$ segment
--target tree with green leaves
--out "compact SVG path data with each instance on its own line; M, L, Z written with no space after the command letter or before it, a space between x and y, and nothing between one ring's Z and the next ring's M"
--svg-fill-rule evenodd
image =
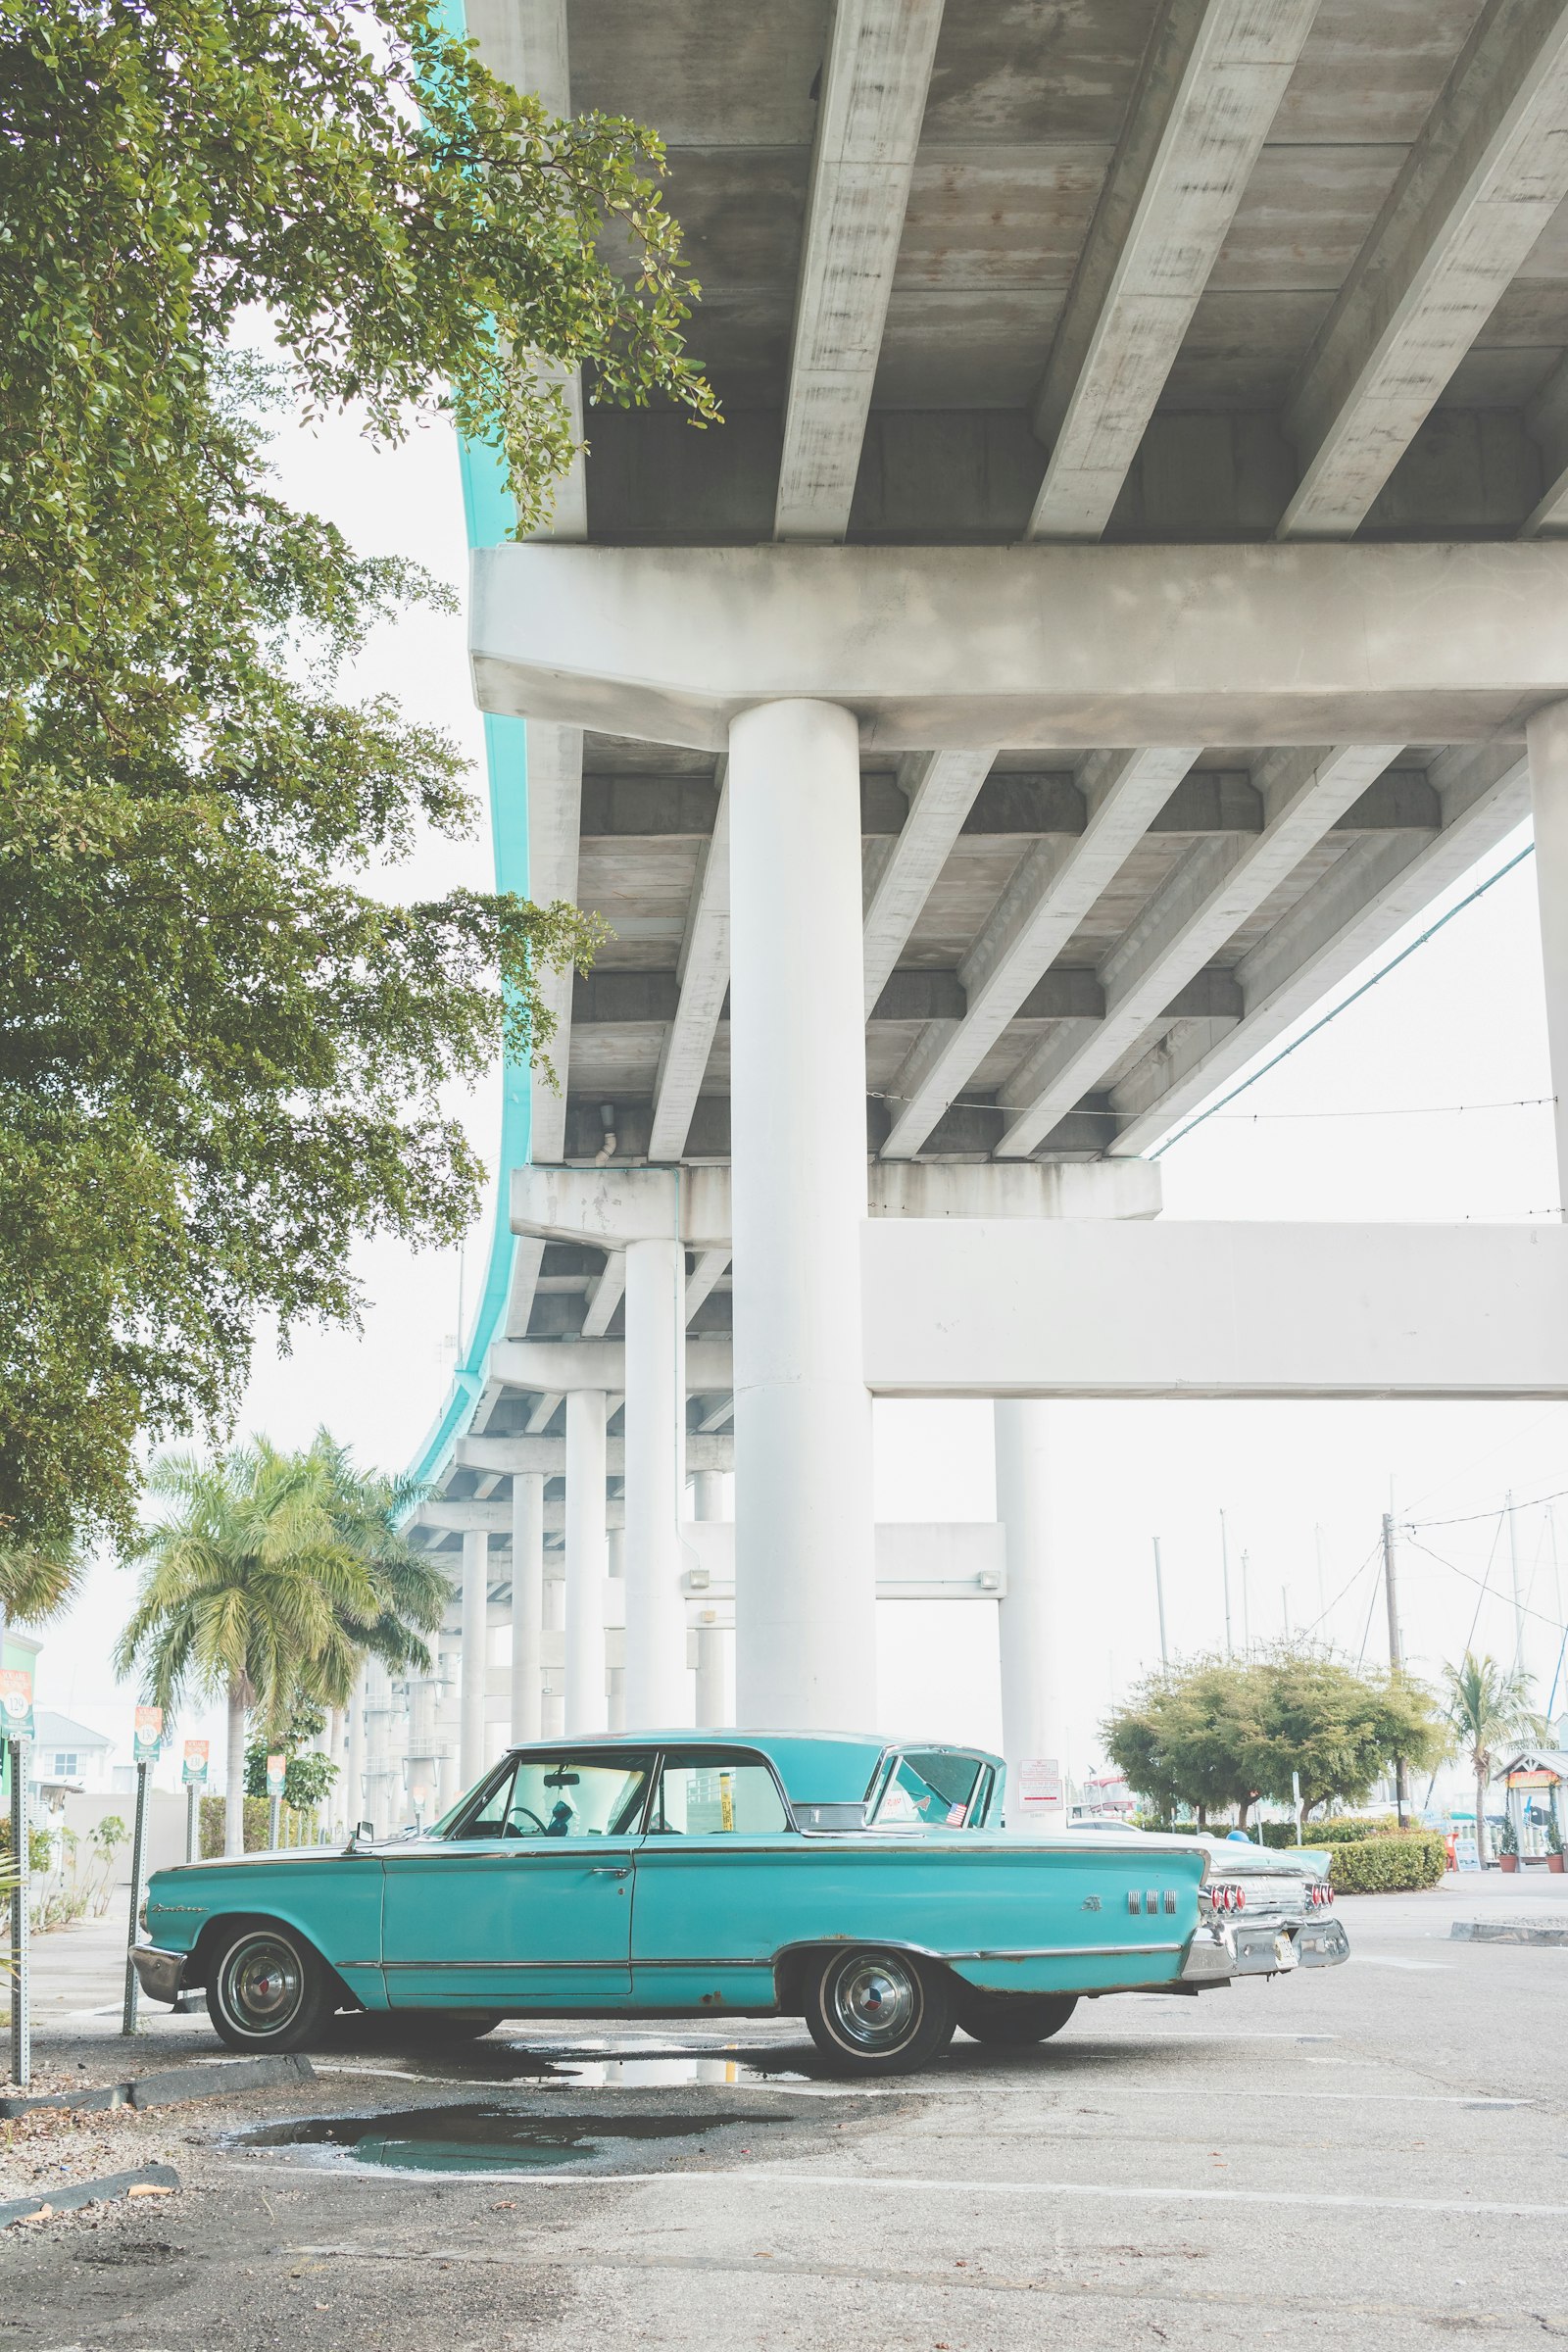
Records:
M1253 1663L1215 1654L1149 1675L1102 1728L1106 1753L1134 1789L1149 1798L1161 1818L1169 1818L1180 1804L1194 1807L1200 1830L1212 1814L1235 1809L1241 1827L1264 1783L1266 1764L1262 1679Z
M1430 1690L1401 1672L1365 1672L1312 1644L1280 1644L1262 1661L1264 1678L1262 1792L1280 1803L1292 1803L1298 1783L1302 1822L1318 1806L1334 1801L1353 1804L1365 1801L1373 1785L1395 1760L1420 1772L1436 1765L1448 1748L1447 1729Z
M243 1852L243 1789L247 1720L254 1714L268 1741L286 1728L302 1696L349 1688L359 1653L345 1621L370 1621L376 1613L376 1594L365 1563L343 1540L319 1466L307 1455L289 1455L259 1439L208 1462L179 1452L155 1461L149 1484L173 1507L127 1547L141 1562L139 1597L115 1651L120 1674L139 1674L147 1697L173 1715L186 1700L222 1696L227 1708L224 1851Z
M20 1550L133 1526L141 1440L230 1422L257 1322L352 1321L363 1304L346 1260L366 1233L445 1246L470 1221L480 1171L439 1089L487 1070L497 1050L548 1055L544 971L589 958L594 938L575 908L469 892L388 906L366 885L425 827L461 834L475 814L455 747L382 698L349 699L342 673L371 626L442 592L411 564L359 558L330 524L288 508L267 470L268 404L357 405L369 432L389 442L435 416L500 450L522 531L542 520L573 444L562 381L580 370L592 403L671 399L704 424L715 405L682 339L694 291L659 193L660 142L626 121L559 122L489 74L429 0L0 0L0 1541ZM240 346L259 329L279 357L266 368Z
M1446 1663L1443 1671L1444 1709L1449 1728L1473 1772L1478 1861L1486 1868L1491 1858L1485 1797L1494 1773L1497 1748L1515 1740L1543 1738L1547 1728L1532 1706L1533 1681L1522 1669L1501 1667L1491 1655L1479 1656L1469 1647L1458 1664Z
M426 1491L411 1478L358 1470L349 1453L323 1427L318 1432L308 1455L322 1480L338 1536L364 1567L373 1604L372 1614L346 1613L342 1626L357 1647L357 1665L372 1654L393 1673L429 1671L432 1656L424 1637L438 1630L453 1592L450 1580L406 1535L404 1526ZM318 1694L335 1707L345 1703L350 1690L320 1688Z

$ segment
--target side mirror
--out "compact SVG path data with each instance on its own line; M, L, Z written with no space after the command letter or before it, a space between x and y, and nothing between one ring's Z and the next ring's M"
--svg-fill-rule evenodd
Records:
M357 1844L373 1842L375 1835L374 1826L369 1819L355 1822L351 1837L351 1842Z

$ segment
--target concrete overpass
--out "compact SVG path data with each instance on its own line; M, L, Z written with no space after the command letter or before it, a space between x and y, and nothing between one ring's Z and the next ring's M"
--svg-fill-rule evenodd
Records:
M575 898L612 931L590 978L560 987L562 1091L515 1100L508 1154L520 1165L472 1348L426 1460L447 1504L509 1502L512 1531L425 1518L432 1545L464 1556L465 1772L483 1757L485 1599L515 1595L515 1728L678 1720L691 1711L689 1531L721 1505L705 1446L734 1426L736 1666L741 1719L835 1722L868 1713L878 1569L869 1499L871 1394L995 1394L1007 1567L998 1608L1010 1757L1054 1752L1045 1399L1061 1395L1567 1394L1562 1232L1162 1227L1147 1150L1535 808L1560 1152L1568 1157L1568 4L1551 0L469 0L468 25L488 60L562 112L598 108L657 125L704 296L691 329L728 417L706 434L663 412L584 411L588 446L540 543L510 546L469 452L474 685L490 723L500 856L539 898ZM607 1495L623 1519L623 1663L606 1669ZM564 1578L545 1576L558 1480ZM536 1662L561 1605L563 1668ZM548 1458L474 1452L546 1439Z

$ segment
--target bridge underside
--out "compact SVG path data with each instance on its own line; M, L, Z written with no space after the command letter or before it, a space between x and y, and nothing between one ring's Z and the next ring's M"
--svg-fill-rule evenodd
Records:
M468 1433L443 1476L449 1502L514 1499L514 1544L566 1545L565 1693L597 1619L570 1592L603 1573L606 1492L625 1514L627 1720L669 1720L685 1476L733 1442L742 1706L823 1722L866 1704L873 1584L867 1394L900 1371L878 1348L893 1328L913 1389L1039 1396L1094 1387L1088 1355L1067 1346L1052 1378L1013 1377L1018 1330L1051 1317L1065 1239L1041 1221L1007 1260L950 1220L989 1216L987 1186L1079 1178L1100 1194L1036 1196L1026 1217L1082 1219L1107 1323L1180 1248L1116 1177L1535 809L1560 1136L1568 1138L1568 6L1548 0L468 0L468 24L488 60L562 112L597 108L656 124L703 295L690 330L727 414L707 433L664 412L584 409L587 445L542 545L479 555L471 643L481 705L528 721L530 891L599 912L610 933L590 976L561 986L560 1094L534 1085L532 1159L586 1170L734 1169L730 1224L560 1228L521 1209L510 1294ZM1008 1549L1009 1755L1047 1747L1056 1678L1043 1562L1044 1405L998 1408ZM1458 1237L1416 1283L1391 1392L1419 1394L1422 1349L1554 1395L1544 1281L1489 1354ZM1185 1297L1190 1354L1152 1334L1142 1369L1162 1392L1255 1393L1226 1347L1236 1292L1199 1252ZM1348 1308L1271 1393L1351 1393L1358 1277L1337 1244L1316 1268ZM559 1446L562 1469L545 1471L482 1463L475 1446L533 1438ZM898 1185L974 1180L970 1205L893 1206ZM602 1647L576 1684L588 1728L606 1709ZM951 1295L963 1310L925 1353L924 1307ZM463 1544L470 1594L482 1532L430 1525L436 1544ZM1136 1347L1098 1393L1134 1393Z

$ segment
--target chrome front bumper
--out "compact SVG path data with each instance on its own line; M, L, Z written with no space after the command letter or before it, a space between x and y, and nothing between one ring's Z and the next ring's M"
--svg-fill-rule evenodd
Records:
M1286 1974L1299 1967L1320 1967L1344 1963L1349 1956L1348 1937L1339 1920L1320 1916L1295 1926L1259 1921L1243 1925L1216 1922L1200 1926L1195 1934L1179 1978L1180 1984L1200 1986L1229 1982L1239 1976Z
M171 1951L149 1944L136 1944L129 1947L129 1957L143 1990L149 1997L171 2003L175 2001L181 1988L183 1974L189 1955L182 1952Z

